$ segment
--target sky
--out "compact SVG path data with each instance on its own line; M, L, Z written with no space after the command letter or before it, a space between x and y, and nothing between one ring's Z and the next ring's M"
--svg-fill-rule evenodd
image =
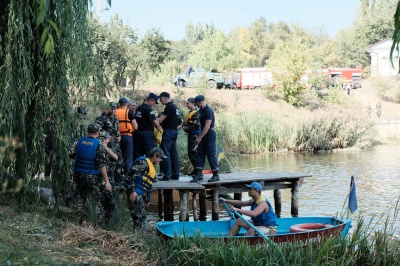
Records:
M138 36L143 36L150 28L159 28L166 39L175 41L185 39L185 25L191 20L195 26L200 22L203 26L212 22L217 29L222 29L227 35L235 27L248 27L257 19L264 15L268 23L273 22L283 21L289 24L296 23L311 31L319 31L322 27L332 38L339 30L351 27L360 9L360 0L193 0L189 1L177 0L113 0L110 8L105 0L93 1L93 11L101 10L101 21L105 22L109 21L110 17L117 13L122 20L132 28L137 30Z

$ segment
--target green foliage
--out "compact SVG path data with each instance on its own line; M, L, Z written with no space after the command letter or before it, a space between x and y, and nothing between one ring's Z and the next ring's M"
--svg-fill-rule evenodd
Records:
M337 85L333 87L329 87L327 95L323 97L324 100L329 103L334 104L342 104L344 101L341 85Z
M286 150L305 151L330 150L337 148L346 148L355 146L364 148L372 145L373 141L371 125L367 118L356 113L340 111L336 111L333 109L329 112L318 112L313 116L306 116L301 113L292 112L289 119L278 118L270 114L257 112L253 113L238 113L232 118L225 117L224 115L219 115L218 120L218 129L219 135L222 135L224 144L232 151L238 153L260 153L272 151Z
M241 59L239 51L237 47L228 42L227 38L222 31L218 31L210 36L204 38L204 40L195 45L193 49L193 54L189 57L189 61L191 65L196 66L195 68L203 68L208 71L215 69L222 71L231 69L239 67L241 64Z
M268 67L272 68L276 83L279 84L281 90L282 90L284 98L287 102L293 105L298 105L298 101L297 97L305 91L305 86L301 82L302 76L309 65L308 58L306 51L309 47L298 37L294 37L291 42L283 43L274 49L268 64Z
M57 126L54 131L54 151L57 156L57 161L53 164L52 175L57 178L52 179L55 196L66 190L69 178L66 169L70 169L68 153L73 140L71 137L76 129L71 128L73 117L73 111L69 99L74 104L89 100L94 101L96 96L89 93L83 93L89 85L88 79L94 68L94 62L90 47L90 33L87 24L89 1L45 1L46 5L36 12L37 8L37 2L28 1L10 0L6 10L8 10L7 32L4 39L4 61L1 61L0 96L0 117L2 125L0 135L10 138L18 138L22 145L15 150L16 157L13 161L4 165L10 178L10 185L18 179L24 180L24 184L29 185L33 176L39 172L40 168L44 163L44 155L43 134L46 121L50 116ZM43 38L44 47L40 44L43 34L52 34L51 48L47 45L49 36ZM62 32L60 37L54 38L58 33L57 28Z

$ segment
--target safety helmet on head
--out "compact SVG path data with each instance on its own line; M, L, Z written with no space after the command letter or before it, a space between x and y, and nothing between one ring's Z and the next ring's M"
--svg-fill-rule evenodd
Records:
M100 124L97 123L93 123L89 125L88 128L88 133L95 133L100 131L101 129L101 128Z
M168 157L164 154L163 150L158 147L153 148L150 152L150 157L154 156L154 155L159 158L163 158L164 159Z

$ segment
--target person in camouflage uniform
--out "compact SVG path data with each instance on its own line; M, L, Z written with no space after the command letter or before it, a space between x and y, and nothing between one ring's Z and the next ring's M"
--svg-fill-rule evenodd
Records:
M86 132L87 124L87 120L88 108L83 106L78 106L76 111L75 116L74 122L77 123L74 125L76 132L75 130L74 141L75 141L85 136Z
M196 139L201 132L201 128L200 123L199 114L198 110L195 105L195 99L191 97L187 101L186 105L189 110L189 112L186 116L184 120L182 128L188 135L187 140L187 148L188 156L190 161L193 166L193 171L188 175L194 175L196 172L196 167L195 167L197 147Z
M88 126L88 137L80 138L74 145L70 151L69 156L70 158L75 160L73 171L73 177L76 187L76 191L78 195L77 214L78 212L78 223L82 223L84 215L85 215L84 208L87 201L91 203L96 215L96 219L95 223L98 224L102 221L103 215L99 197L100 193L100 180L99 173L103 178L104 185L106 190L111 191L111 185L108 178L106 166L108 155L106 151L98 138L100 133L101 128L99 124L93 123Z
M136 159L131 169L127 175L126 182L126 192L128 196L129 200L129 209L131 214L133 225L133 230L139 229L145 225L147 215L145 209L145 205L143 197L146 194L148 202L150 200L149 196L156 173L155 167L154 166L160 163L166 157L163 151L160 148L156 147L150 151L150 157L142 156Z
M106 166L108 178L112 188L109 192L102 183L100 187L101 193L101 201L104 211L104 217L103 224L108 227L110 219L113 214L115 209L116 203L114 184L114 174L116 163L119 157L122 157L122 153L115 151L112 146L111 135L106 131L102 131L100 134L100 139L101 143L106 151L107 151L108 155Z
M103 131L107 131L111 136L111 140L109 146L114 152L121 155L121 156L118 156L118 159L114 168L113 179L114 177L114 183L119 185L125 180L124 173L124 160L123 162L122 154L119 143L120 138L119 125L119 121L115 114L115 109L117 108L117 104L113 102L108 103L102 106L102 114L95 119L95 122L101 125Z

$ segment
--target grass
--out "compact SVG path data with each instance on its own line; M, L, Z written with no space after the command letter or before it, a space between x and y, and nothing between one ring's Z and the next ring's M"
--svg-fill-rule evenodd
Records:
M394 232L394 223L399 217L399 202L395 207L395 213L390 215L388 211L384 216L375 218L366 223L362 217L354 224L354 229L351 235L339 240L331 238L324 239L321 245L302 247L298 243L288 244L282 247L263 244L255 246L251 246L243 242L237 241L224 242L220 240L211 240L204 238L176 238L168 242L164 242L154 234L154 226L150 225L141 232L134 233L130 231L131 222L126 208L124 213L121 212L127 206L120 202L120 223L112 230L107 230L86 224L79 226L74 223L75 219L74 210L62 208L56 213L43 205L27 206L23 207L8 195L2 194L0 198L0 264L5 265L80 265L84 264L97 265L397 265L400 258L400 239L393 236ZM375 224L383 224L379 229Z

